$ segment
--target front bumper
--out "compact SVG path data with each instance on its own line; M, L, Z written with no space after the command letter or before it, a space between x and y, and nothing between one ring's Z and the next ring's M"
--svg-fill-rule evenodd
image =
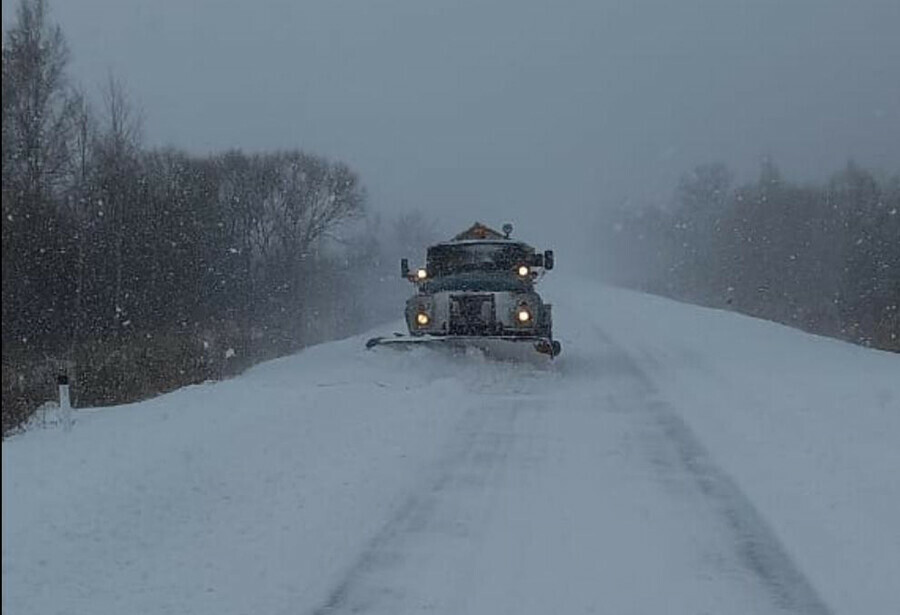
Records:
M371 349L377 346L391 346L397 348L413 348L418 346L431 347L442 347L452 349L477 348L492 356L503 357L514 356L524 351L528 354L538 353L552 358L559 355L561 351L560 343L548 337L522 334L515 335L483 335L471 336L449 335L430 335L383 337L370 338L367 342L366 347Z

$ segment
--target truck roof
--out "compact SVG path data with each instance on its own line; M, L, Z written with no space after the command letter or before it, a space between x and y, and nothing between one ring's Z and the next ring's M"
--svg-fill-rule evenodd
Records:
M531 247L523 241L502 238L500 239L472 239L458 240L454 239L434 244L430 247L443 246L476 245L518 245L527 248Z

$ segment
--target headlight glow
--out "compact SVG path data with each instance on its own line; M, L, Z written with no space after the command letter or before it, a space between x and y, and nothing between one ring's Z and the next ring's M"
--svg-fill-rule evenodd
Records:
M530 272L530 268L526 265L520 265L518 268L518 275L522 277L526 277L528 276Z
M426 326L430 322L430 318L427 314L423 312L419 312L416 317L416 321L418 325L422 326Z
M416 277L420 280L424 280L428 277L427 270L423 268L419 268L416 273Z
M527 308L523 307L518 310L517 314L517 318L520 323L526 323L530 321L532 317L530 312Z

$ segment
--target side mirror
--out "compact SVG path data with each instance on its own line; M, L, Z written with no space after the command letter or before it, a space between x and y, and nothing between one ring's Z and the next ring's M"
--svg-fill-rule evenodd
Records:
M400 262L401 278L409 278L409 266L407 258L402 258Z
M551 270L554 266L554 254L552 250L545 250L543 257L543 265L546 270Z

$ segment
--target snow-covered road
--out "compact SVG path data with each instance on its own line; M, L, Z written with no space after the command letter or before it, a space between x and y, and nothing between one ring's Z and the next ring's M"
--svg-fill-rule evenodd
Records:
M548 284L565 353L550 367L493 363L476 357L443 357L426 350L365 352L360 338L328 344L256 368L235 380L186 389L142 404L81 413L72 432L37 429L3 443L3 613L548 613L896 613L900 604L900 481L900 356L860 349L767 323L590 284L558 281Z

